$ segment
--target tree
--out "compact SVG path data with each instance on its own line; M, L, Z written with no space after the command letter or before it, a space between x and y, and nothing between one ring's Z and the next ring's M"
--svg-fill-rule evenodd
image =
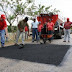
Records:
M54 14L57 14L61 11L59 10L58 10L55 8L50 11Z
M32 4L27 10L27 14L31 16L34 16L34 12L36 11L37 5L36 7L34 3L32 3Z
M44 12L44 10L45 6L40 4L39 3L38 10L38 15L39 15Z
M29 3L33 2L31 0L27 0L24 4L24 2L21 1L23 0L10 0L12 1L8 0L2 0L0 4L0 6L3 12L5 13L7 21L8 21L11 27L13 23L18 15L22 15L27 13L26 12L25 10L29 4Z
M53 5L46 7L45 8L45 12L48 13L51 11L49 10L52 6Z
M50 11L49 10L52 6L53 5L46 7L43 5L39 4L36 11L35 10L34 15L40 15L42 13L49 13Z

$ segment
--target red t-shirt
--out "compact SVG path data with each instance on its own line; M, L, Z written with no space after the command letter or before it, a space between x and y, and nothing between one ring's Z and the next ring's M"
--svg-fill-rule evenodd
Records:
M5 20L1 21L0 19L0 30L2 30L6 28L7 26L7 24Z
M28 31L28 27L26 25L25 28L25 32Z
M38 32L41 32L41 30L43 26L44 25L39 25L38 28Z
M47 26L48 30L53 30L54 24L53 22L49 23L48 21Z
M71 27L72 22L65 22L64 27L66 29L70 29Z

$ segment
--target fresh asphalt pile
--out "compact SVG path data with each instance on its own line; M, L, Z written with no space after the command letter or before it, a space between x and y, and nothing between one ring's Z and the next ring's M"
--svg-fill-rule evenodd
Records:
M14 59L26 61L34 62L47 64L51 64L56 65L56 66L60 64L64 57L67 51L70 47L70 45L61 45L47 44L27 44L23 47L25 48L19 49L19 46L14 46L14 45L3 48L0 48L0 57L6 57L4 58Z

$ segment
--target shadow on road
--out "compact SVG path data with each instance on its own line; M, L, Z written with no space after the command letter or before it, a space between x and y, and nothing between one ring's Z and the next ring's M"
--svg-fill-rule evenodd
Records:
M0 48L0 57L3 57L11 59L16 59L20 60L33 62L42 63L48 64L59 65L63 59L63 58L67 51L70 47L69 45L59 45L47 44L49 45L45 44L41 44L43 45L37 44L26 44L24 48L23 49L19 49L18 50L19 46L12 46L14 45L3 48Z

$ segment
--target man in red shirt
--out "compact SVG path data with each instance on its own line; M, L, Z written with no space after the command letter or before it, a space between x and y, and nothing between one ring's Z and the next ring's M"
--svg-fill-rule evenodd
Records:
M70 30L72 22L69 21L69 18L67 18L67 22L64 23L64 41L62 42L66 42L66 39L68 35L68 42L70 42Z
M4 14L2 14L0 20L0 30L1 42L1 47L4 47L5 41L5 32L6 34L6 38L8 36L7 25L6 21L5 20L6 18Z
M47 27L46 31L48 32L48 35L53 35L54 27L54 23L50 21L52 20L50 18L48 24L47 22ZM52 39L52 38L53 37L49 38L50 43Z

